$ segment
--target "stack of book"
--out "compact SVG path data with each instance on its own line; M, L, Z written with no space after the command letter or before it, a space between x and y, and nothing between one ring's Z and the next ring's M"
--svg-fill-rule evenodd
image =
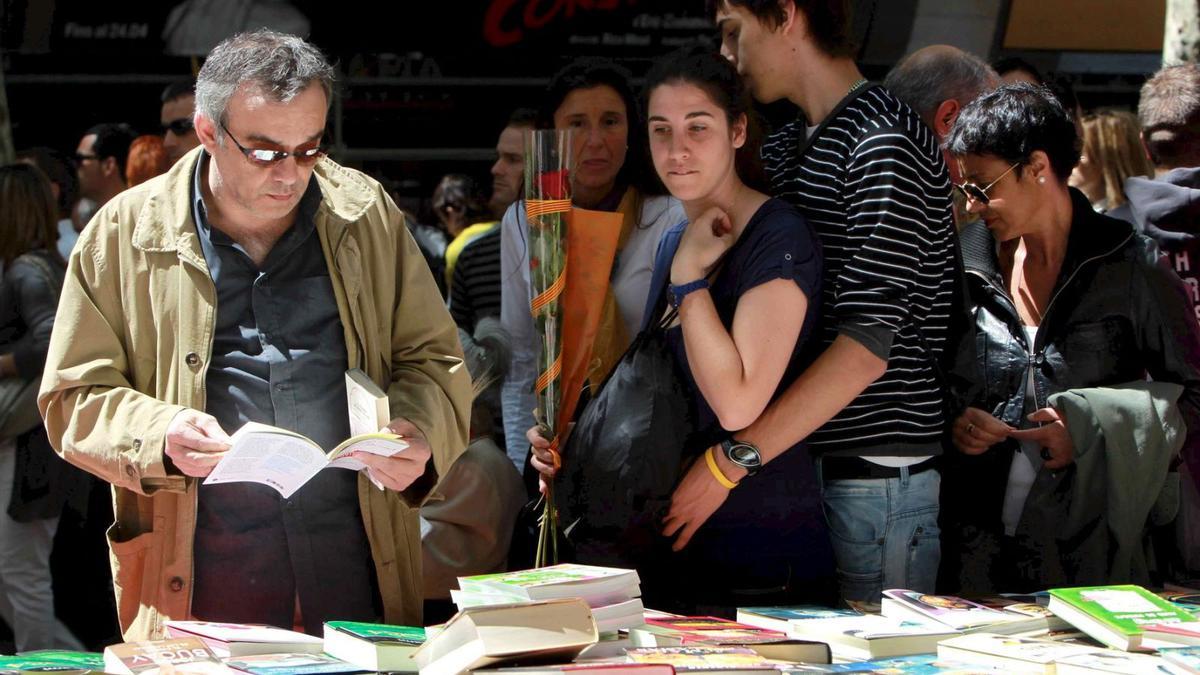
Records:
M587 604L581 598L564 598L554 600L478 606L462 609L436 632L432 631L425 643L413 653L412 658L422 675L455 675L476 669L501 665L517 665L524 662L563 663L573 661L582 650L596 642L598 638L596 623Z
M636 571L632 570L572 564L562 564L537 569L459 578L459 589L451 591L452 599L460 610L474 607L565 598L582 598L591 609L599 631L609 632L641 625L643 621L640 581Z

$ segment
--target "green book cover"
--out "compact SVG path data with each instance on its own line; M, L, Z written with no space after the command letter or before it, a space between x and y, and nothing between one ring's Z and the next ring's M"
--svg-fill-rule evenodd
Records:
M420 627L411 627L347 621L330 621L325 624L335 630L375 643L398 643L413 646L420 646L426 641L425 629Z
M103 670L104 666L103 654L99 653L49 649L23 652L17 656L24 658L61 662L76 668L84 669Z
M52 672L88 670L91 668L85 668L67 663L48 659L34 658L22 656L0 656L0 673L19 672Z
M1124 635L1139 635L1142 631L1142 626L1154 623L1170 623L1196 621L1196 617L1141 587L1134 585L1120 585L1055 589L1049 591L1051 596L1076 608Z

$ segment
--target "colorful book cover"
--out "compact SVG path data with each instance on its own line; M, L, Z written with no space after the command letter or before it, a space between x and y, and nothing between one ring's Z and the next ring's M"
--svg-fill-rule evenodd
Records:
M670 664L678 670L697 669L776 669L785 664L767 659L750 649L726 647L722 648L688 647L633 648L626 650L627 659L633 663L649 663Z
M60 661L23 656L0 656L0 673L35 672L58 672L88 670L102 671L104 667L94 668L85 668Z
M850 609L838 609L815 606L797 606L795 607L756 607L740 608L739 611L772 619L776 619L786 621L799 620L838 618L852 616L858 616L860 612Z
M967 675L999 673L1004 671L978 666L961 664L940 660L933 654L916 655L896 657L878 660L821 665L800 665L789 667L787 671L788 675L792 673L854 673L892 675L922 675L945 674Z
M104 664L102 653L47 649L19 653L18 656L22 658L61 662L80 669L95 670L103 670Z
M473 576L460 578L460 589L469 592L486 592L499 586L509 586L523 588L534 588L566 583L577 583L632 574L631 570L572 564L558 564L550 567Z
M327 621L326 625L335 630L375 643L395 643L413 646L421 646L426 640L426 632L424 628L371 623L344 621Z
M680 617L668 619L644 619L649 631L675 637L685 643L736 644L765 643L776 642L789 639L785 633L779 632L715 617Z
M1185 669L1190 669L1191 672L1200 672L1200 647L1192 646L1187 647L1161 648L1157 651L1161 657L1170 663Z
M938 654L949 660L954 660L964 655L979 654L992 656L1037 664L1048 664L1066 657L1093 651L1093 648L1067 643L1017 636L1009 636L984 633L974 633L945 640L938 644Z
M287 653L289 654L269 654L246 656L228 659L224 662L231 668L255 675L318 675L340 673L359 673L368 671L324 654Z
M1136 635L1142 633L1142 627L1148 624L1198 621L1195 616L1139 586L1130 585L1054 589L1050 591L1052 597L1064 602L1124 635Z
M883 615L901 618L911 615L917 615L945 625L960 629L990 625L1015 620L1014 616L959 597L927 594L903 589L884 590L883 607ZM895 614L889 611L894 608L901 611Z

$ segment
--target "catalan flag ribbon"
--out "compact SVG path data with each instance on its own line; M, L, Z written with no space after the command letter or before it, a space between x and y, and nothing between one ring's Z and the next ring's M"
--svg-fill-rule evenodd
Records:
M562 300L566 285L568 253L567 248L566 218L571 209L569 171L571 156L570 132L566 130L534 130L527 132L525 140L525 196L531 288L530 308L541 343L538 362L539 373L535 385L537 408L535 415L545 437L551 440L552 452L557 453L559 442L558 416L562 400L563 329L562 322ZM535 564L539 566L557 563L557 516L552 491L554 486L549 485L545 497Z

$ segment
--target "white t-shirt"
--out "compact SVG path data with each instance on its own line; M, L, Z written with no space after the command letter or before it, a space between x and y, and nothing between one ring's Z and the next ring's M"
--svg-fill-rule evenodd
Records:
M1040 458L1041 447L1038 443L1030 441L1021 441L1019 445L1020 451L1015 453L1010 468L1002 514L1002 518L1006 535L1014 536L1021 516L1026 499L1031 489L1041 463ZM1033 369L1030 365L1027 369L1025 403L1023 411L1023 417L1035 411L1037 406ZM1034 345L1037 328L1032 326L1024 326L1028 344ZM1022 428L1032 427L1034 423L1023 422Z

